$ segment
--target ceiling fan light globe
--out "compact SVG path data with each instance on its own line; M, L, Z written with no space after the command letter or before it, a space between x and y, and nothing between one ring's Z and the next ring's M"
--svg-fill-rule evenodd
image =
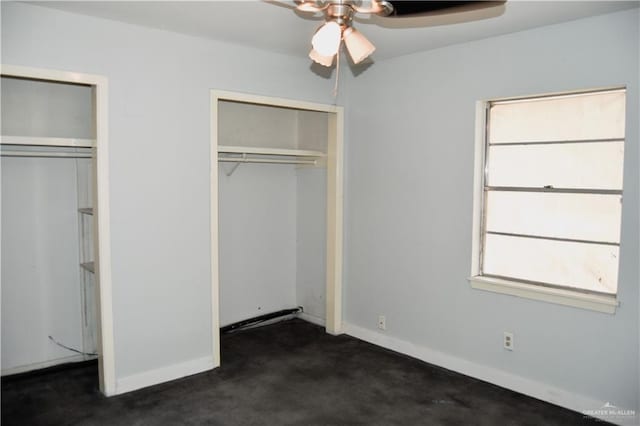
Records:
M361 62L369 56L375 51L375 47L364 35L353 28L349 27L344 32L344 39L345 45L354 63L357 64Z
M315 62L326 67L331 67L333 63L334 57L335 55L328 56L324 56L319 53L314 49L312 49L309 54L309 58L313 60Z
M342 31L339 24L334 21L331 21L324 24L315 34L312 39L312 43L313 49L323 56L333 56L338 52L342 35Z

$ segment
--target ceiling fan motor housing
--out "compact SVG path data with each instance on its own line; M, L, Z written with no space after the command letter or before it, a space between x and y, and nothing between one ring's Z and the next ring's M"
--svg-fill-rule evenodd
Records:
M298 5L299 10L307 12L324 12L327 21L332 20L343 26L349 26L355 13L372 14L383 16L387 16L391 14L394 9L391 3L385 0L372 0L368 1L358 0L295 0Z
M325 13L327 18L333 20L341 26L345 27L350 25L355 11L354 10L349 2L343 3L331 3L327 9Z

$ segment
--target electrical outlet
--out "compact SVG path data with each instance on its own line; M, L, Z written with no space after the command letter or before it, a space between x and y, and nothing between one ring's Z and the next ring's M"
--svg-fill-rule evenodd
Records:
M514 349L514 334L511 332L504 332L503 339L503 345L504 349L511 351L515 350Z
M383 315L382 315L378 317L378 328L382 330L386 330L386 317Z

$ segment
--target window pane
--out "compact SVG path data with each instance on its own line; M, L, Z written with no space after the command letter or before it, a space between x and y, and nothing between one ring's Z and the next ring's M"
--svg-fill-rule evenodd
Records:
M624 138L625 96L624 90L607 92L529 99L518 101L493 103L490 110L489 133L490 143L581 140L590 139L605 139Z
M495 191L487 191L486 207L486 230L490 231L572 239L619 243L620 234L621 210L621 195L540 193Z
M580 143L541 145L528 145L490 146L488 154L488 186L542 187L550 185L556 188L581 188L622 190L622 180L624 141L604 143Z
M486 234L485 239L483 265L483 273L577 288L585 290L616 294L617 288L617 274L619 247L615 246L580 243L564 242Z

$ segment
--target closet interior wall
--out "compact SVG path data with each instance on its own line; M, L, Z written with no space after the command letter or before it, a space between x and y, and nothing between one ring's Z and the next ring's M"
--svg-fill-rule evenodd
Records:
M2 76L1 83L2 114L1 205L2 362L2 375L12 374L62 363L92 358L66 349L54 343L49 336L67 346L83 352L95 353L97 349L95 282L93 273L80 266L84 259L88 263L93 260L92 214L81 214L78 209L91 207L93 196L92 148L58 147L37 145L45 139L60 138L59 142L72 139L95 140L93 94L91 86L49 82ZM24 143L35 141L36 145L8 145L17 137Z
M322 321L325 317L326 258L326 193L327 177L324 159L314 159L316 165L220 162L218 172L218 197L220 326L282 309L303 306L305 313ZM328 113L222 100L218 104L218 145L255 148L256 152L264 149L307 150L327 154ZM273 156L253 156L262 159ZM279 161L291 157L277 157Z
M320 167L297 167L296 172L296 303L304 308L305 314L321 323L326 319L326 248L327 226L326 222L327 200L327 171L326 164ZM302 149L317 151L327 154L328 126L328 114L314 111L299 110L298 115L297 137Z

